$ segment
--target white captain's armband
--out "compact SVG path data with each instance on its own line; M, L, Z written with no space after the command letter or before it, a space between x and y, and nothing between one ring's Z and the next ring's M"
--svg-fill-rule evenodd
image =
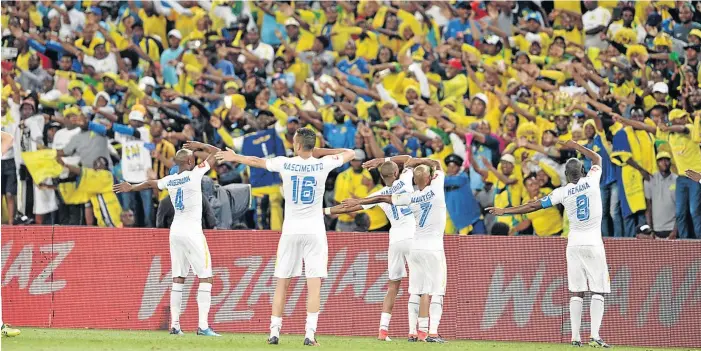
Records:
M326 215L330 215L331 213L331 208L324 208L324 214Z
M411 198L409 194L392 194L392 204L394 205L401 206L405 206L410 204L411 202Z

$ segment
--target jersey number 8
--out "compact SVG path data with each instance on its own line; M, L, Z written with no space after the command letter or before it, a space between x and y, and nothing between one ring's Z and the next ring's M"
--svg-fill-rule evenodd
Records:
M577 219L581 221L584 221L589 219L590 215L589 203L588 198L586 195L579 195L576 199L576 203Z
M292 176L291 178L293 183L292 196L293 202L296 204L300 203L303 204L309 204L313 203L314 199L315 191L315 187L317 183L316 179L312 176L306 176L302 178L297 176Z

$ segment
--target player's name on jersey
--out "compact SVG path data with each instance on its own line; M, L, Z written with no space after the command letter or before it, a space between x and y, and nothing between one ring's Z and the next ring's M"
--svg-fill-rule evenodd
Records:
M309 164L307 165L303 164L285 163L283 167L284 169L285 170L295 172L317 172L323 170L323 163L313 164Z
M433 190L430 190L428 193L418 196L412 198L411 201L413 203L417 203L429 201L431 199L435 196L435 194Z
M382 192L383 195L388 195L396 193L400 190L405 186L405 183L402 181L398 181L398 182L391 187L392 188L387 188L383 191Z
M589 184L585 182L585 183L578 185L569 189L568 194L568 196L581 192L590 188L590 186Z
M187 177L177 179L173 179L171 180L167 183L167 187L172 187L184 184L190 181L190 177L189 176L185 176Z

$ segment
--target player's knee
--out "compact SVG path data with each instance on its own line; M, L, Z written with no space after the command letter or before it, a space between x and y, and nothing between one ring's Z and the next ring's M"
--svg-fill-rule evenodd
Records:
M584 292L574 292L573 295L575 297L583 298L584 296Z
M207 283L212 284L213 282L213 277L209 277L205 278L199 278L199 282L202 283Z
M398 292L399 288L401 281L402 280L398 280L394 281L389 281L388 284L388 292L386 292L390 295L394 294L395 296Z
M183 284L185 282L185 278L183 277L173 277L172 282L173 280L173 283Z

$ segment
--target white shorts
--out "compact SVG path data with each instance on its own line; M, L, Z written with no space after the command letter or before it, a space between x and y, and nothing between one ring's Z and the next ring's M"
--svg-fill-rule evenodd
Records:
M584 292L589 291L597 293L610 293L610 281L604 246L571 246L566 249L568 280L568 287L571 292Z
M328 247L326 235L304 234L306 235L282 235L278 245L274 276L278 278L288 278L297 277L302 275L302 265L304 264L305 278L327 278L328 251Z
M211 258L205 236L202 234L191 234L189 235L170 235L170 249L172 273L172 277L187 277L191 266L197 278L208 278L212 277L212 269Z
M409 293L415 295L421 295L425 294L434 295L445 295L445 290L447 279L447 271L446 260L444 251L436 251L412 250L409 256Z
M408 261L412 243L412 239L406 239L401 241L395 242L389 245L388 252L388 274L389 280L394 281L407 277L406 265Z

